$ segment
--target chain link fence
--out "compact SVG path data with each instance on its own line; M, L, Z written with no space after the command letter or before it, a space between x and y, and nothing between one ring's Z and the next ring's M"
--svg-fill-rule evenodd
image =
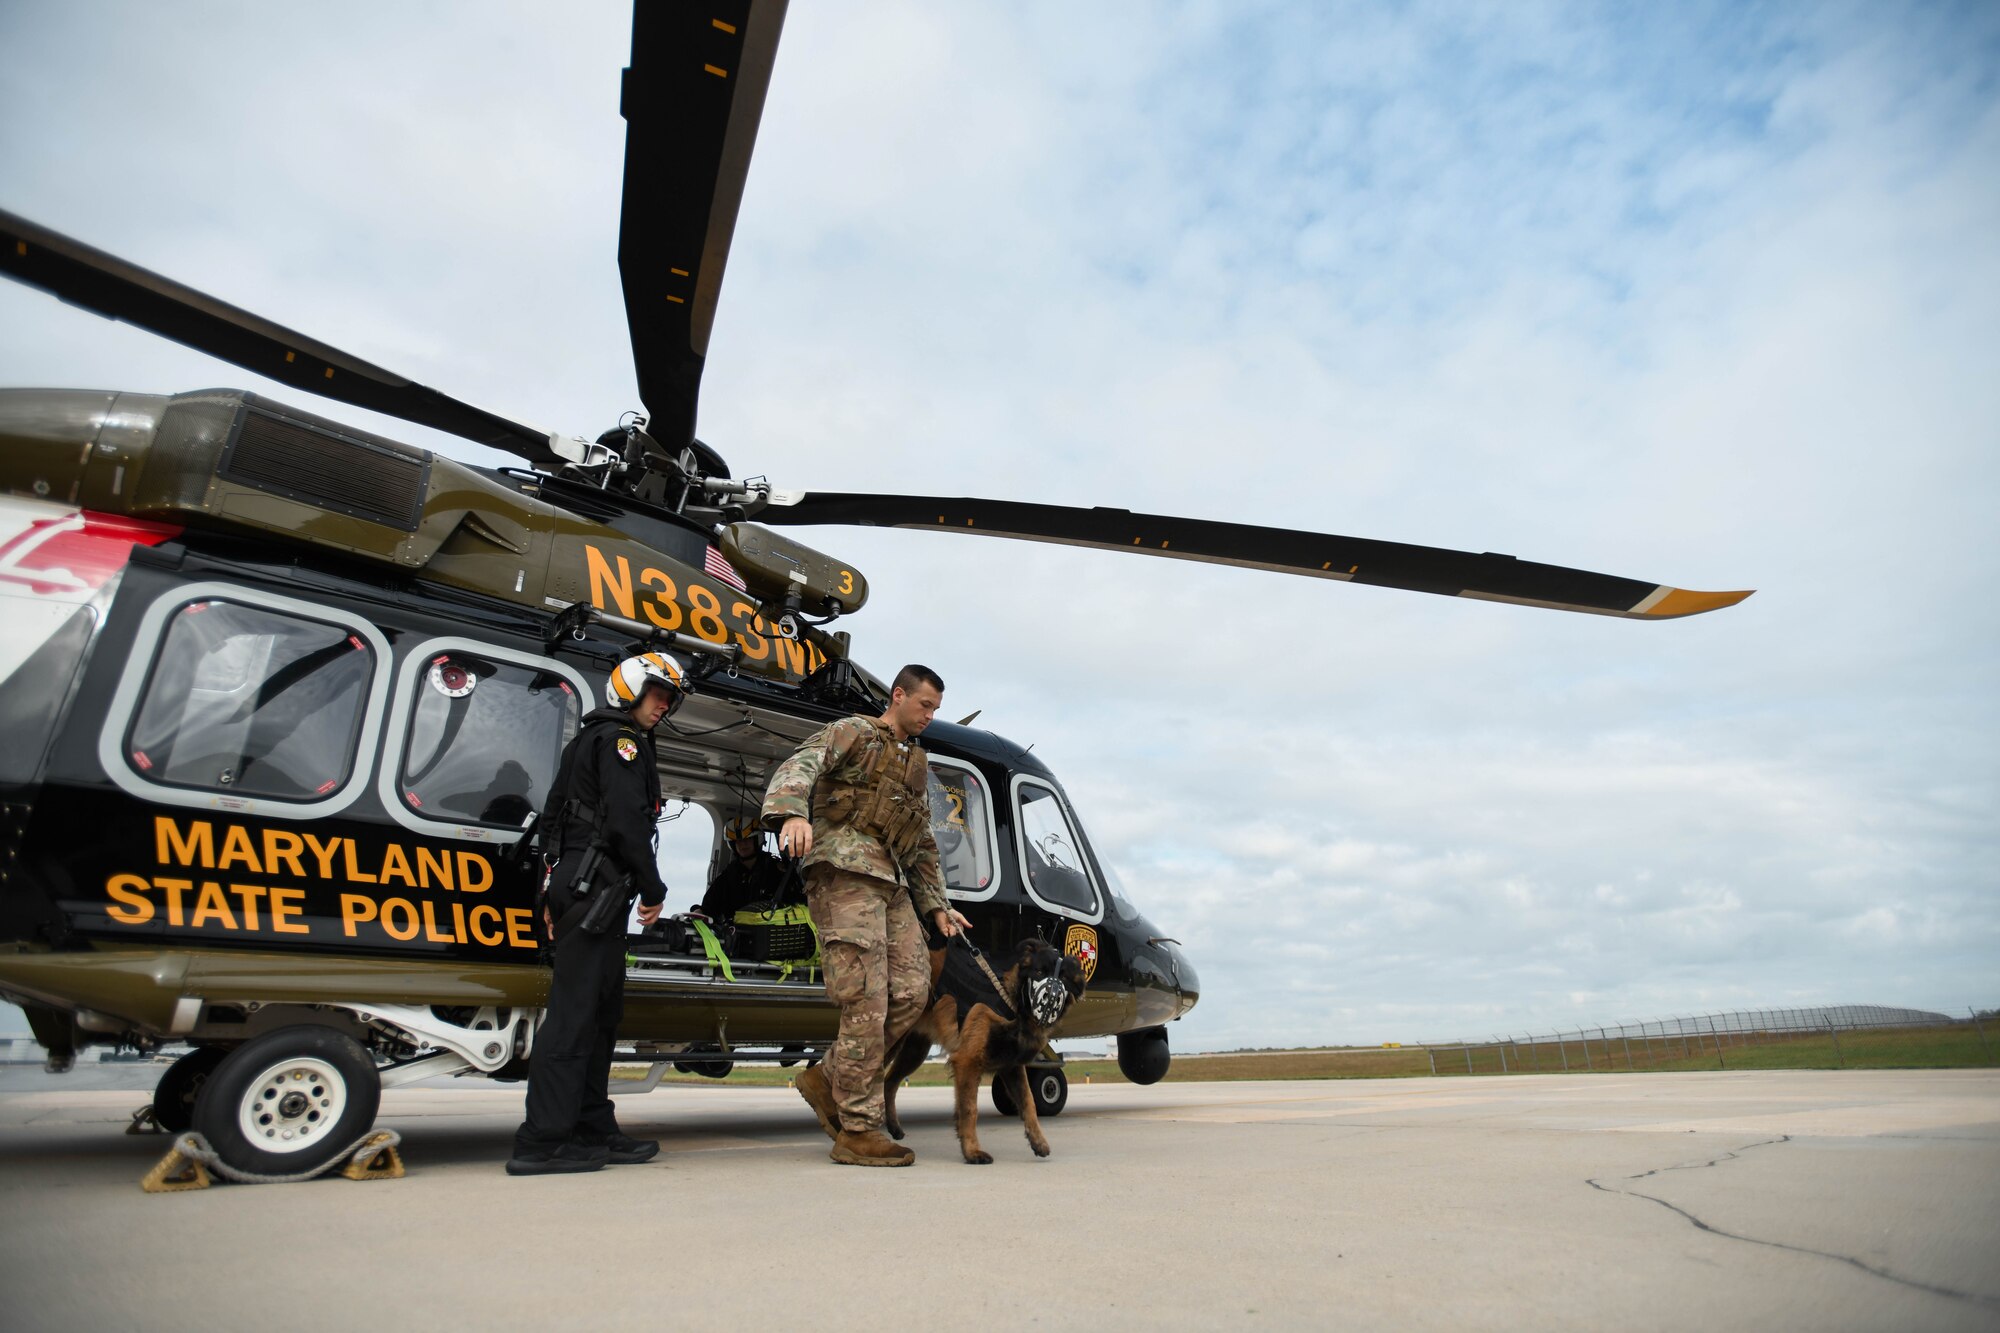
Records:
M1996 1012L1969 1009L1963 1019L1937 1012L1872 1005L1838 1005L1817 1007L1740 1010L1534 1034L1495 1036L1476 1042L1463 1039L1423 1043L1434 1075L1636 1071L1649 1069L1704 1067L1727 1069L1730 1050L1830 1038L1835 1065L1845 1067L1840 1034L1931 1029L1975 1031L1986 1063L1994 1063L1988 1031Z

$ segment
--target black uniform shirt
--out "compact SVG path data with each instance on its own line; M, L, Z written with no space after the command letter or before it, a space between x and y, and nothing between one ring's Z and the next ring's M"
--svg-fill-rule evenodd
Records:
M544 821L546 827L559 829L562 858L551 887L568 885L563 866L573 867L592 842L594 825L585 808L603 814L603 847L623 872L631 874L642 904L655 906L664 900L666 889L657 869L653 839L661 792L653 738L635 725L629 712L598 708L585 717L583 727L563 755ZM562 807L574 802L566 819Z
M701 911L713 920L730 921L736 912L749 904L775 898L784 881L784 865L779 859L761 851L747 862L735 857L716 875L701 903Z

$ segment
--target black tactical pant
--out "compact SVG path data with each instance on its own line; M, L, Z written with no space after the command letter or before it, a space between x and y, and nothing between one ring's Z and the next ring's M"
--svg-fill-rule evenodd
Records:
M615 1036L622 1013L626 937L622 920L610 931L594 936L577 928L585 907L578 903L556 921L553 978L548 1006L534 1042L526 1098L526 1117L516 1134L516 1155L545 1153L568 1140L601 1141L619 1132L607 1086Z

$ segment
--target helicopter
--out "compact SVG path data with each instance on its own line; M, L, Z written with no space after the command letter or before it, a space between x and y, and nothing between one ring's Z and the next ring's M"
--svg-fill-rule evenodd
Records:
M392 416L515 455L522 466L481 468L249 391L0 390L0 717L0 994L22 1005L56 1066L90 1044L194 1047L163 1075L152 1106L163 1127L200 1127L223 1159L249 1172L298 1172L329 1163L372 1123L382 1089L440 1075L522 1076L549 977L532 904L541 866L535 817L561 751L615 661L643 647L678 653L697 688L658 738L663 795L725 819L755 806L772 768L826 721L883 707L886 686L855 660L845 622L868 604L865 574L781 531L798 525L904 527L1048 542L1642 620L1699 614L1743 599L1479 553L1099 508L965 498L787 490L737 473L696 431L701 373L786 8L779 0L727 0L699 8L640 0L622 90L626 159L618 255L640 399L646 410L591 438L555 434L493 414L12 214L0 214L0 262L9 277L323 399ZM1089 983L1057 1037L1115 1037L1124 1074L1149 1084L1170 1067L1168 1029L1201 995L1194 962L1123 893L1058 777L1030 751L968 723L931 726L933 824L950 893L989 952L1038 933L1080 960ZM739 1062L811 1059L833 1035L808 922L777 904L726 932L690 919L671 937L631 937L621 1058L712 1074ZM1051 1049L1028 1083L1042 1115L1062 1110L1068 1081ZM305 1040L331 1028L344 1040L333 1058Z

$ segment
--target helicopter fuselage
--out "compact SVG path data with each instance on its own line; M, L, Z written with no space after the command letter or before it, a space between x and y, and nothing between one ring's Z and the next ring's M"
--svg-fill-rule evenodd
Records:
M165 399L10 391L0 402L0 666L9 744L0 764L0 993L25 1004L52 1049L97 1041L230 1043L312 1011L387 1038L389 1058L455 1050L479 1073L517 1072L549 980L534 899L544 861L531 828L561 746L630 639L597 626L551 633L555 613L581 601L617 619L734 649L707 661L694 700L656 735L665 796L724 819L755 805L771 767L817 727L867 703L822 687L843 644L812 632L790 640L769 630L755 601L702 561L703 533L660 514L616 526L549 502L531 477L482 472L370 437L362 463L402 464L407 495L242 460L245 420L275 417L293 430L333 427L239 394ZM923 737L934 764L934 819L951 893L985 949L1039 934L1085 961L1091 983L1057 1036L1105 1035L1157 1028L1193 1006L1199 985L1181 952L1115 892L1057 778L1025 749L987 732L938 722ZM634 937L621 1038L635 1051L824 1046L836 1019L810 958L731 957L723 944L664 951Z

